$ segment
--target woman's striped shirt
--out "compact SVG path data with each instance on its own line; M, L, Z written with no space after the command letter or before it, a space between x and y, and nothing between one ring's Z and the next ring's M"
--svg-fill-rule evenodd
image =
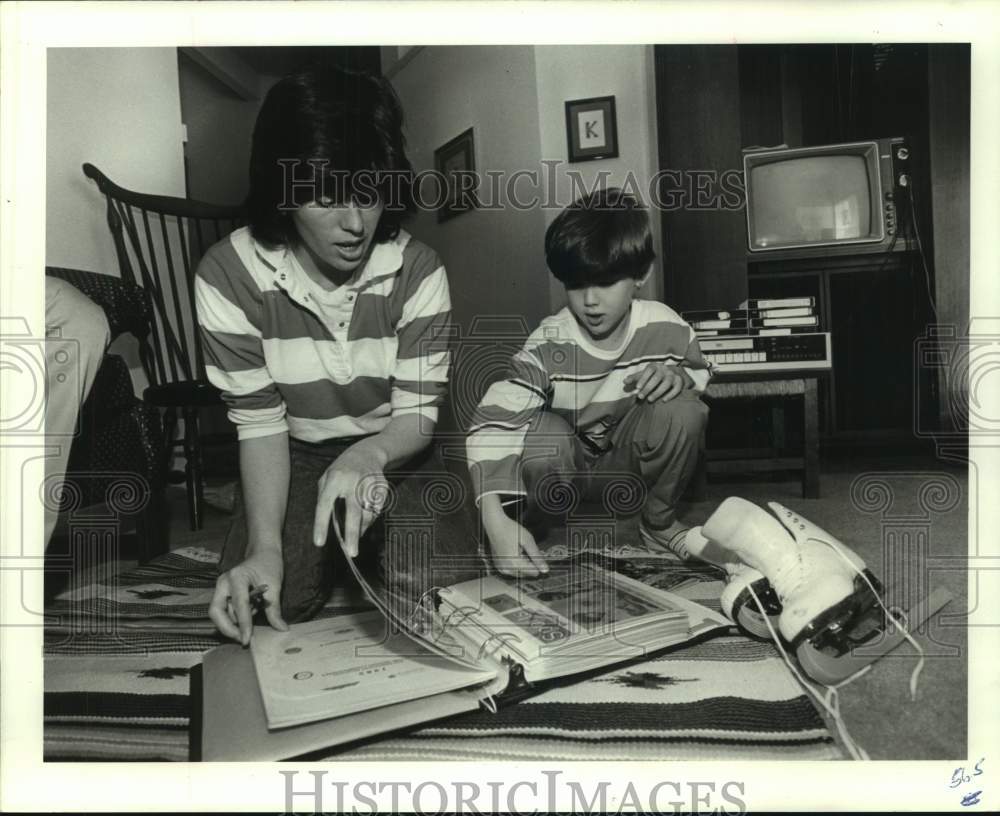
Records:
M467 453L477 499L492 492L510 496L526 494L519 470L526 433L541 411L550 411L564 419L592 450L604 450L607 435L635 402L634 391L626 392L624 382L627 376L640 373L650 362L684 366L699 392L706 388L712 372L702 355L693 329L672 309L659 301L635 300L632 304L627 332L618 350L602 350L586 337L568 307L545 319L511 360L507 377L491 385L479 405L467 441Z
M436 421L438 407L444 398L450 361L451 311L446 271L435 253L402 230L395 240L375 245L365 266L347 282L330 293L313 282L288 248L270 249L254 240L246 227L213 246L200 262L195 283L196 306L203 342L207 378L220 389L241 440L286 432L300 440L314 442L380 432L394 416L417 413Z

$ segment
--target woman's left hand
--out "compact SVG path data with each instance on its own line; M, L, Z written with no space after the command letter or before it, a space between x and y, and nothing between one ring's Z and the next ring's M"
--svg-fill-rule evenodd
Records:
M384 474L384 457L362 441L349 448L331 464L319 481L318 498L315 517L313 542L317 546L324 546L332 520L342 548L347 556L353 558L357 556L360 539L382 511L390 488ZM342 531L335 515L337 503L342 500L345 504L344 526Z

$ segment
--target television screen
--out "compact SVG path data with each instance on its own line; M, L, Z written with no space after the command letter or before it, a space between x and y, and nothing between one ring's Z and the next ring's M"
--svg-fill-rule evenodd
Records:
M751 242L754 249L833 243L879 237L873 234L871 203L875 198L871 191L870 162L862 155L826 155L798 157L760 164L749 169L751 176L747 181L751 196L750 204L753 215Z

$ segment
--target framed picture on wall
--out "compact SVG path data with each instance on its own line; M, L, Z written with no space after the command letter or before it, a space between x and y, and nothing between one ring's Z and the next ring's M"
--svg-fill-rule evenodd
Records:
M614 96L600 97L567 101L565 107L569 162L576 162L618 157L618 151L615 100Z
M439 174L444 188L442 197L443 203L438 210L438 221L443 222L479 206L476 192L478 181L475 171L474 129L470 128L434 151L435 169Z

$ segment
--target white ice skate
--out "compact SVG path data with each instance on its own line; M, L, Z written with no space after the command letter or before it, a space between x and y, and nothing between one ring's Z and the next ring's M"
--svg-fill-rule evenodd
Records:
M851 737L839 712L838 685L853 678L905 640L910 642L919 656L910 678L910 698L916 699L916 682L924 663L923 650L901 622L891 616L880 596L883 588L858 555L821 528L777 503L767 504L774 516L744 499L732 497L725 500L701 528L692 528L683 544L688 556L708 561L724 569L729 579L720 599L725 614L750 634L775 640L778 649L803 686L834 721L846 748L855 759L868 759L867 753ZM949 602L950 595L940 587L905 613L909 626L917 626ZM803 678L785 651L785 643L796 653L799 666L810 677L828 687L822 695Z
M694 556L723 566L731 576L722 606L729 616L751 634L767 637L768 629L764 614L773 622L776 615L778 632L796 653L804 670L815 679L828 685L841 681L877 658L853 655L854 648L878 639L888 625L879 596L881 585L858 556L826 531L777 503L768 503L775 517L745 499L728 497L705 523L699 535L688 535L687 550ZM763 616L756 601L763 605Z
M762 573L740 561L737 555L704 536L701 526L689 529L685 542L687 555L710 563L724 570L727 576L726 583L720 598L723 613L748 635L764 640L771 640L770 630L778 626L778 617L781 611L781 604L770 583ZM765 616L771 620L771 627L765 622Z

